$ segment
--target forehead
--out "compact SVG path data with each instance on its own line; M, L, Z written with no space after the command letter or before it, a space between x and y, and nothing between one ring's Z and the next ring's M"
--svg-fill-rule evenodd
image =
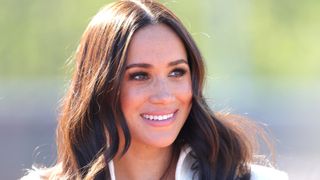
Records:
M157 24L153 25L149 25L138 30L133 36L130 43L128 51L128 56L127 63L137 63L141 62L148 63L155 63L166 62L175 60L179 59L183 59L187 60L187 56L184 44L178 35L168 26L164 24Z

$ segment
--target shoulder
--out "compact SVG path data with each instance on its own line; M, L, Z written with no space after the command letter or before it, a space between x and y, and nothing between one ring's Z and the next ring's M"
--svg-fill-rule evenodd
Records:
M194 175L197 176L192 169L192 165L195 161L194 157L192 155L192 151L191 147L186 146L181 149L180 153L176 167L175 178L177 180L189 180L193 179ZM196 177L195 179L197 179Z
M45 172L46 170L45 169L37 168L33 166L32 169L30 169L26 170L26 174L19 180L39 180L44 179L43 177L45 176L46 172Z
M192 168L192 164L196 161L194 157L192 155L192 149L189 147L185 147L181 150L176 169L176 180L182 180L197 179L197 175ZM284 172L273 168L260 165L251 164L250 166L251 170L251 180L287 180L289 179L287 173Z
M249 167L251 167L251 180L287 180L289 179L287 173L283 172L284 171L277 170L273 168L259 165L255 165L253 164Z
M54 166L49 168L41 168L34 166L32 166L32 169L27 169L25 175L19 180L42 180L53 179L53 180L62 178L62 168L61 164L58 164Z

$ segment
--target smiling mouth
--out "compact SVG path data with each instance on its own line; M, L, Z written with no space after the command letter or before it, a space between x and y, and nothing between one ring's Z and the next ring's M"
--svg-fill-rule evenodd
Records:
M175 110L175 112L161 115L157 115L145 114L140 115L145 119L155 121L164 121L172 118L176 112Z

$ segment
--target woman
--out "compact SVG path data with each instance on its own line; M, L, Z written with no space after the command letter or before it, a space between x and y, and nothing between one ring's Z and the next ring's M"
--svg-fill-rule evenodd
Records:
M247 124L241 124L242 121L227 116L217 115L212 112L204 100L202 93L204 77L204 64L197 46L178 18L169 10L158 2L148 1L123 0L111 4L102 9L92 20L84 33L76 53L76 67L69 90L62 103L62 109L57 130L58 162L54 167L29 172L25 179L163 179L175 179L179 180L194 179L215 179L219 180L244 179L287 179L286 175L279 171L269 168L253 165L253 149L250 138L244 134L243 129Z

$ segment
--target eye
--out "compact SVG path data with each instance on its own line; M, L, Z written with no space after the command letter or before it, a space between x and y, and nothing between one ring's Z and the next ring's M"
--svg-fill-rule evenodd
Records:
M179 77L183 76L186 72L186 70L181 68L176 68L168 75L171 77Z
M129 76L129 80L132 80L141 81L149 79L149 77L147 73L145 72L134 72L136 73L131 73Z

